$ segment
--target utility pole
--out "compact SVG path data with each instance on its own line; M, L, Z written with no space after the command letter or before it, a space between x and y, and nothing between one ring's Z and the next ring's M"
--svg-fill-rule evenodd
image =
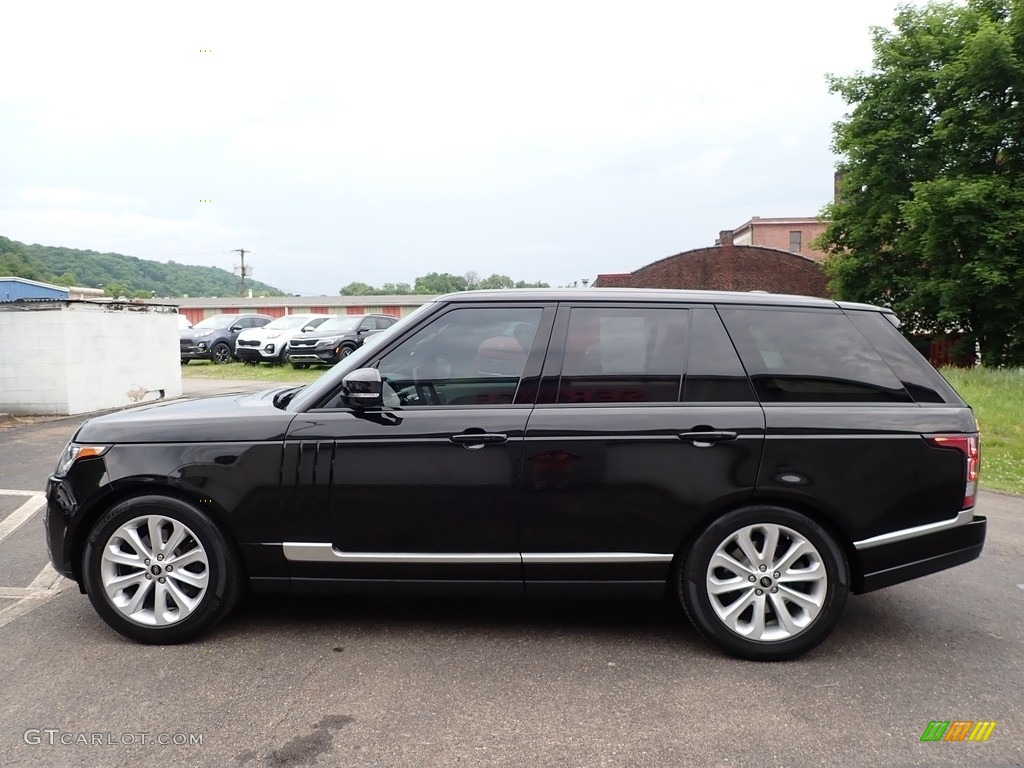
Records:
M246 277L250 274L251 270L246 267L245 262L245 255L247 251L241 248L239 249L234 249L233 252L238 252L240 255L240 265L236 267L240 276L240 295L245 298L246 292Z

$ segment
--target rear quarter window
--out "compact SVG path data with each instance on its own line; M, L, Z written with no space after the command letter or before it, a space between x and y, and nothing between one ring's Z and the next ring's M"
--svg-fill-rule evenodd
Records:
M754 386L758 399L766 403L815 403L820 402L907 403L913 401L902 383L866 338L842 311L824 311L722 308L720 314Z

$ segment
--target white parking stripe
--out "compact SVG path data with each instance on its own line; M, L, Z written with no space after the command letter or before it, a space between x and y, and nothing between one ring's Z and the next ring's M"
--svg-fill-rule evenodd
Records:
M41 494L36 493L32 493L30 498L16 510L0 522L0 542L2 542L38 511L44 507L46 503L45 497Z
M0 495L32 496L38 495L42 495L42 493L38 491L12 490L14 489L0 489Z
M0 588L0 596L6 596L10 593L17 592L20 598L17 603L0 611L0 629L17 618L41 606L45 600L58 594L68 586L70 582L57 574L48 562L27 589L11 588Z

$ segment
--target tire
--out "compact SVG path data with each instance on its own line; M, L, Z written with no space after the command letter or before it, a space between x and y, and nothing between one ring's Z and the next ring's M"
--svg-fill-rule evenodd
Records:
M355 347L348 345L342 345L339 350L338 357L339 362L345 359L355 351Z
M308 363L300 363L292 362L291 365L293 368L299 370L308 368L310 364Z
M828 532L805 515L781 507L761 506L732 511L714 522L695 538L676 575L676 592L690 620L704 636L732 655L747 659L765 661L789 659L809 651L824 640L841 618L849 590L848 566L843 552Z
M123 501L104 514L91 529L85 548L82 571L85 589L96 611L109 626L126 637L148 644L170 644L189 641L202 635L232 610L242 592L242 573L238 553L220 525L190 504L177 498L148 494ZM153 546L153 538L162 538L162 545Z
M189 364L190 360L191 359L184 359L184 358L180 360L181 365L185 365Z
M212 361L216 364L225 364L230 362L232 357L232 352L230 346L224 342L219 342L211 349L212 357Z

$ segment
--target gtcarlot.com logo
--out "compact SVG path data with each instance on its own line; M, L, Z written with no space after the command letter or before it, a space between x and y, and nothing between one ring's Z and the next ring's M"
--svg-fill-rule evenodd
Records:
M109 732L77 732L51 728L31 728L23 732L23 740L25 744L33 746L131 746L135 745L154 746L202 746L204 734L179 732L171 733L125 732L121 733Z
M996 721L930 721L919 740L923 742L948 741L987 741L991 735L997 723Z

